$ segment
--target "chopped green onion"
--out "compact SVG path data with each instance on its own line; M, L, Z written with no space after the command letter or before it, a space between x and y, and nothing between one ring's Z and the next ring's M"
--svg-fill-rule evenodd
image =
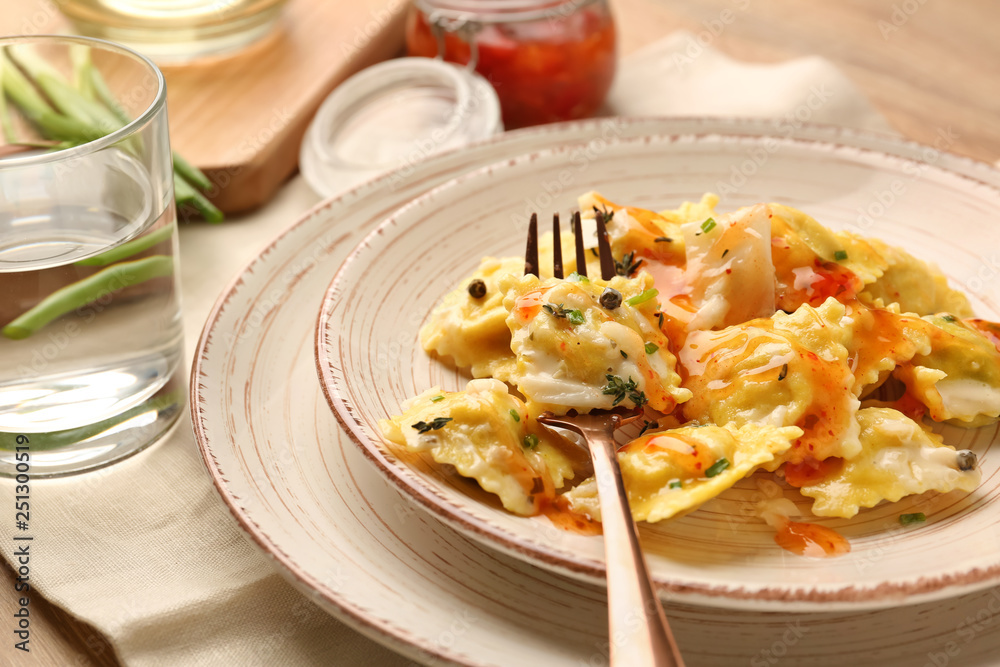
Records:
M924 513L909 513L899 515L899 521L901 525L906 526L926 521L926 517Z
M947 322L952 323L956 322L957 320L953 315L947 314L943 316L942 315L942 319Z
M588 283L590 282L587 276L581 274L575 271L574 270L567 278L568 281L573 282L577 282Z
M429 399L433 402L438 402L444 400L445 396L443 395L439 395Z
M528 449L534 449L539 444L539 440L537 436L533 434L527 434L523 440L523 446Z
M702 233L707 233L716 227L717 223L714 219L710 217L701 224Z
M834 259L839 262L846 260L848 257L847 251L839 250L834 253Z
M570 323L574 325L580 325L585 323L585 317L583 313L579 310L574 309L569 311L567 315L567 318Z
M512 419L516 422L520 422L521 420L520 416L517 410L515 409L510 409L509 413Z
M653 354L660 348L656 344L649 342L645 344L645 352L648 354Z
M679 480L674 480L669 483L669 488L672 489L682 488L682 482Z
M706 470L705 475L709 478L716 476L731 466L727 458L721 458Z
M658 290L654 288L646 290L641 293L626 300L626 303L631 306L636 306L651 300L658 296Z

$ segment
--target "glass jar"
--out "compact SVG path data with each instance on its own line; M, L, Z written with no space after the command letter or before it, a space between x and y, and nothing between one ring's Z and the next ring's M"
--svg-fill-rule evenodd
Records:
M614 23L607 0L415 0L407 20L407 48L410 56L442 57L448 61L473 67L495 87L500 100L504 124L507 129L587 117L600 107L612 83L616 65L616 39Z

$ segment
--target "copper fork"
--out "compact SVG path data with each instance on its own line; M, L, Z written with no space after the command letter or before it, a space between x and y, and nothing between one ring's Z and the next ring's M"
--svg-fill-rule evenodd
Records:
M614 431L627 421L620 411L595 410L583 415L556 416L546 411L538 420L547 426L563 428L580 435L587 444L593 464L601 508L607 577L609 608L610 661L613 667L684 667L684 663L670 629L660 601L653 588L632 517L617 458ZM608 240L604 216L598 211L597 220L598 255L600 259L602 279L609 281L617 272ZM525 261L525 274L538 275L537 215L533 214L530 221ZM579 212L575 213L572 220L576 254L576 273L587 276L586 259ZM553 273L556 278L564 278L559 217L557 213L553 220Z

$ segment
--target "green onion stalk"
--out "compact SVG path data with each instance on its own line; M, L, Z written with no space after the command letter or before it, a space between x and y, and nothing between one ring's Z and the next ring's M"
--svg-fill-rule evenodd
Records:
M8 47L0 48L0 131L8 144L59 150L87 143L125 127L131 119L111 93L99 71L93 64L88 45L71 45L72 81L68 81L46 61L30 51L22 50L15 53ZM133 256L171 238L176 226L172 224L157 229L96 256L79 261L75 265L103 267L100 271L59 289L1 329L3 336L16 340L30 336L52 321L111 293L173 272L173 261L169 256L159 255L128 261ZM172 156L175 199L178 207L191 206L210 222L222 222L223 214L202 194L213 186L204 174L175 152ZM42 140L19 140L11 115L12 106L41 134ZM133 136L121 141L118 148L132 154L140 153L142 146L141 137Z

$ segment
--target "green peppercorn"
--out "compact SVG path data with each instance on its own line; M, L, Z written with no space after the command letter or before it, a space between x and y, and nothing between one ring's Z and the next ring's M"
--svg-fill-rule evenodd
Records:
M608 310L613 310L619 307L622 302L622 297L621 293L614 289L609 287L606 287L600 297L600 302L601 306Z

